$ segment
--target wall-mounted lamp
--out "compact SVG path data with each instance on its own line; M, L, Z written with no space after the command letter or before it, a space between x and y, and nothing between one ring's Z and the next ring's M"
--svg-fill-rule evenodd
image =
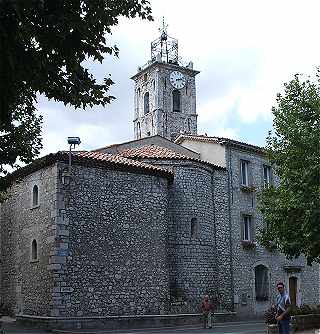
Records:
M74 149L75 147L81 143L81 141L79 137L68 137L68 144L70 145L69 150L69 174L71 171L71 158L72 148Z

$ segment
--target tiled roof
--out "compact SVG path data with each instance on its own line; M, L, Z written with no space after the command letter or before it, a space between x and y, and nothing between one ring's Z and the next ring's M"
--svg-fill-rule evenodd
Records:
M120 154L125 157L136 158L134 157L147 158L151 158L172 159L188 159L190 158L186 156L175 152L167 148L162 147L154 145L146 145L144 146L122 150L119 154Z
M163 168L145 163L129 159L122 156L102 153L82 151L77 151L72 153L72 163L93 167L107 167L116 169L136 172L141 173L145 173L153 175L159 175L173 180L173 172ZM18 169L11 174L6 176L5 184L8 186L15 180L30 174L40 169L51 165L59 161L68 163L69 159L69 154L65 151L60 151L56 153L47 155L34 161L30 164L24 167Z
M141 169L157 171L170 174L173 175L173 173L169 170L152 165L145 163L126 158L126 157L119 155L114 155L106 153L92 152L82 151L78 151L80 152L75 152L73 153L73 157L78 157L87 159L91 159L96 161L114 164L117 165L121 165L131 167L141 168Z
M178 144L180 144L184 141L182 140L200 141L214 142L216 143L225 144L248 150L254 151L260 153L265 153L264 148L250 144L223 137L219 137L213 136L214 137L203 135L191 135L183 134L178 136L178 137L174 142Z
M147 145L143 146L134 148L126 149L120 152L119 155L129 158L153 159L157 159L184 160L194 161L207 164L217 169L225 169L225 168L215 165L209 162L194 158L193 158L177 153L174 151L167 148L154 145Z

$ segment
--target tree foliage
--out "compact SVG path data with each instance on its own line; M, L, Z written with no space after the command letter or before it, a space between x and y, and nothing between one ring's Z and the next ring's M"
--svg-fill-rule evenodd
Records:
M284 85L284 93L277 96L276 106L272 109L274 117L273 126L274 130L267 139L267 152L279 179L279 186L270 187L263 192L260 199L260 205L266 224L261 236L261 243L267 247L271 240L276 243L281 251L290 258L297 257L302 254L306 256L309 264L313 261L319 262L320 258L320 92L319 69L315 80L303 79L301 75L295 75L294 79Z
M118 18L122 16L132 18L137 16L143 19L152 20L149 2L144 0L0 0L0 160L0 165L4 172L6 164L13 166L18 159L25 162L30 162L32 158L38 154L41 147L40 134L41 118L35 114L35 106L37 94L42 94L46 97L77 108L84 108L96 105L106 105L114 98L107 93L113 83L109 75L102 82L98 82L85 65L85 61L90 59L101 63L106 55L118 56L118 48L108 43L107 37L111 32L111 28L118 24Z

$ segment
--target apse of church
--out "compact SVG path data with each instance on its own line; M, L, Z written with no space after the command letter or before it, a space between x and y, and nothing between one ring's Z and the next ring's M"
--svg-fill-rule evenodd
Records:
M134 94L134 139L138 139L150 136L159 135L168 139L173 140L180 134L197 134L196 92L195 76L200 72L193 69L193 63L183 66L178 53L178 41L167 34L166 27L164 26L160 37L151 43L151 59L143 66L138 68L138 73L131 78L135 81Z

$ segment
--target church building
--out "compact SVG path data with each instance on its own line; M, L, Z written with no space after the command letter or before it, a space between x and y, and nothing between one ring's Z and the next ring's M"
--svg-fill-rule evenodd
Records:
M283 280L294 304L319 304L319 268L317 264L308 267L304 258L289 261L271 244L267 250L257 242L257 236L263 225L263 219L257 208L257 196L260 190L279 181L265 155L263 148L226 138L197 134L196 77L199 72L193 69L193 63L183 66L178 56L178 41L170 37L164 28L160 37L151 44L151 59L132 78L134 82L134 140L89 151L73 151L71 167L68 152L59 152L45 156L11 174L11 185L8 191L8 199L0 206L1 247L0 280L1 302L21 319L60 321L65 322L71 319L84 322L126 316L134 317L200 313L199 305L204 294L208 294L215 303L217 313L230 314L239 319L260 317L275 299L275 283Z

